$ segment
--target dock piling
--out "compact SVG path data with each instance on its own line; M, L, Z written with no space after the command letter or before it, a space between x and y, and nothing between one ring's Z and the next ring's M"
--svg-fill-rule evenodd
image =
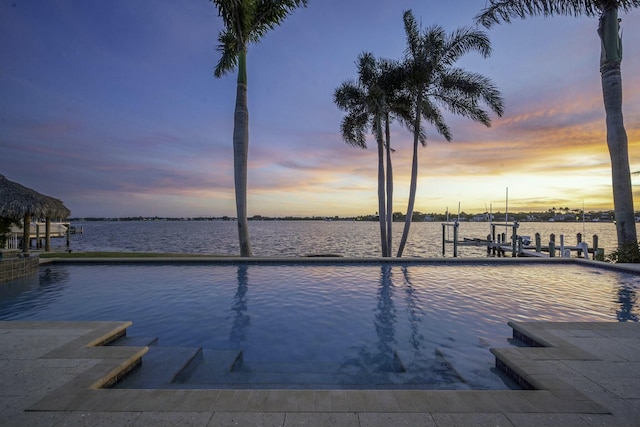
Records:
M446 241L447 243L446 234L446 227L453 227L453 257L457 257L458 253L458 232L459 224L457 220L453 224L449 223L442 223L442 253L444 257L446 250Z
M576 246L579 247L581 247L582 239L582 233L577 233L576 238L576 242L577 242ZM582 256L582 250L578 249L577 252L577 256L580 257Z

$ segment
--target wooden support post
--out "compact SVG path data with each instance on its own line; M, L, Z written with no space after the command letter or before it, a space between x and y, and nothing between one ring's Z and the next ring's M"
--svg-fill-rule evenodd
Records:
M581 233L577 233L576 238L577 245L578 247L582 246L580 244L582 241L582 235ZM582 256L582 250L578 249L577 252L577 256L580 257Z
M51 229L51 222L49 217L48 216L45 220L45 252L49 252L50 250L50 243L51 235L50 237Z
M605 261L604 248L599 248L598 245L598 237L597 235L593 235L593 248L594 260L603 261Z
M36 246L35 244L36 249L40 249L42 245L41 243L40 226L36 221L35 228L36 226Z
M457 257L458 253L458 228L459 224L457 222L454 224L453 239L454 239L453 246L453 256L456 257Z
M22 252L26 254L29 253L30 239L30 228L31 216L30 214L26 214L23 219L23 233Z
M536 252L540 253L542 249L541 242L541 237L540 233L535 233L535 240Z
M446 224L443 223L442 226L442 253L443 257L445 255L446 243L446 231L445 233L446 228Z
M496 256L496 229L495 224L491 224L491 239L492 255L495 256Z
M517 256L522 256L522 255L524 251L523 244L523 240L521 236L517 237Z
M555 241L551 240L550 239L549 246L549 256L551 257L555 257Z

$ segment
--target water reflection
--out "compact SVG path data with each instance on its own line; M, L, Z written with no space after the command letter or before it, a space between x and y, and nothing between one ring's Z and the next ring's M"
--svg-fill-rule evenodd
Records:
M358 356L350 359L343 363L342 368L347 371L360 373L377 372L391 372L403 370L395 349L397 346L395 333L396 311L393 300L394 288L392 277L392 271L390 266L382 266L377 294L377 303L374 316L374 325L377 338L375 345L370 348L365 344L357 350Z
M50 285L57 284L68 280L70 275L68 269L61 267L41 267L39 273L39 281L41 286L45 286Z
M378 370L384 372L389 372L397 370L397 358L393 356L397 346L395 334L396 312L393 300L394 289L393 287L391 267L387 266L381 266L380 284L377 295L378 301L374 323L378 339L377 346L377 355L374 359L378 365Z
M638 322L638 315L633 312L637 297L636 295L635 286L625 283L620 286L618 290L618 298L617 302L619 305L619 310L616 311L616 316L619 322L633 321Z
M410 328L411 333L410 338L410 343L415 355L417 355L420 351L421 343L424 339L424 337L420 332L420 324L424 315L418 303L419 302L419 298L413 285L409 271L407 267L403 265L402 269L404 281L405 295L406 293L405 301L407 309Z
M250 317L247 313L248 309L248 300L247 296L248 290L248 265L239 265L237 268L237 290L234 297L231 311L235 313L229 337L231 343L235 345L236 348L240 349L242 345L246 340L247 331L250 324Z

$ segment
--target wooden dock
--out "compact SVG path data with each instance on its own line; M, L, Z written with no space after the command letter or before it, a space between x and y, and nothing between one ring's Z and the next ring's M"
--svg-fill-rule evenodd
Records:
M594 235L591 247L584 241L581 233L576 234L576 245L566 245L564 235L559 235L559 242L556 242L556 235L551 233L549 242L544 246L542 245L540 233L536 233L533 240L528 236L518 235L517 231L519 224L516 222L506 225L511 226L512 234L508 239L506 233L496 234L496 226L504 227L506 224L491 224L491 233L485 238L464 238L460 241L458 237L459 222L450 223L443 223L443 238L442 243L444 257L447 244L453 244L453 256L457 258L457 247L462 246L486 246L488 256L536 257L571 257L573 253L578 257L587 258L591 255L593 259L604 260L604 250L598 247L598 236ZM446 238L446 231L448 227L453 228L453 240Z
M50 238L67 238L67 248L70 244L70 234L82 233L82 228L78 231L75 227L71 226L69 222L51 222L49 228L49 234ZM46 233L46 223L42 222L34 222L36 223L31 223L29 235L29 247L35 247L39 249L45 247ZM24 239L22 226L12 226L7 241L7 249L18 249L23 245L22 240Z

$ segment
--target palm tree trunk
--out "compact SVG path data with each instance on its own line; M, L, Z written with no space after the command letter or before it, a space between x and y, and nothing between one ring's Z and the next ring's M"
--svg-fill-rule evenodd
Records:
M416 102L416 110L415 123L413 131L414 136L413 151L411 176L408 205L403 232L396 257L401 257L403 253L406 242L408 238L414 208L417 185L418 165L418 150L419 136L421 125L421 104L422 100L420 96L419 96Z
M386 231L387 229L386 215L385 192L384 156L384 151L382 135L381 122L380 118L377 116L375 125L376 129L376 137L378 149L378 198L379 206L378 206L380 230L381 242L381 250L383 258L388 256Z
M390 120L388 112L385 119L386 158L386 164L387 168L386 173L386 185L387 207L387 256L390 257L392 252L392 241L393 207L393 179L391 155L390 140Z
M624 125L622 110L622 80L620 68L621 58L621 41L619 35L619 24L617 10L613 8L604 11L600 19L599 33L602 43L601 72L603 96L606 115L607 141L611 161L612 181L618 248L620 255L619 261L626 262L640 262L640 254L638 250L638 245L628 151L628 140Z
M29 253L30 245L30 231L31 215L26 213L23 219L23 239L22 246L23 244L22 251L24 254Z
M234 117L233 148L234 146L234 177L238 233L239 237L240 253L242 257L250 257L252 254L248 230L247 207L247 180L249 133L248 124L249 119L248 112L247 89L246 60L246 50L241 50L239 54L238 74L236 104L235 108Z
M621 78L620 67L616 69L609 69L602 72L602 83L607 125L607 140L611 161L612 180L616 227L619 249L633 244L637 248L637 238L631 180L628 153L628 141L623 122L623 118L621 105L622 101Z

